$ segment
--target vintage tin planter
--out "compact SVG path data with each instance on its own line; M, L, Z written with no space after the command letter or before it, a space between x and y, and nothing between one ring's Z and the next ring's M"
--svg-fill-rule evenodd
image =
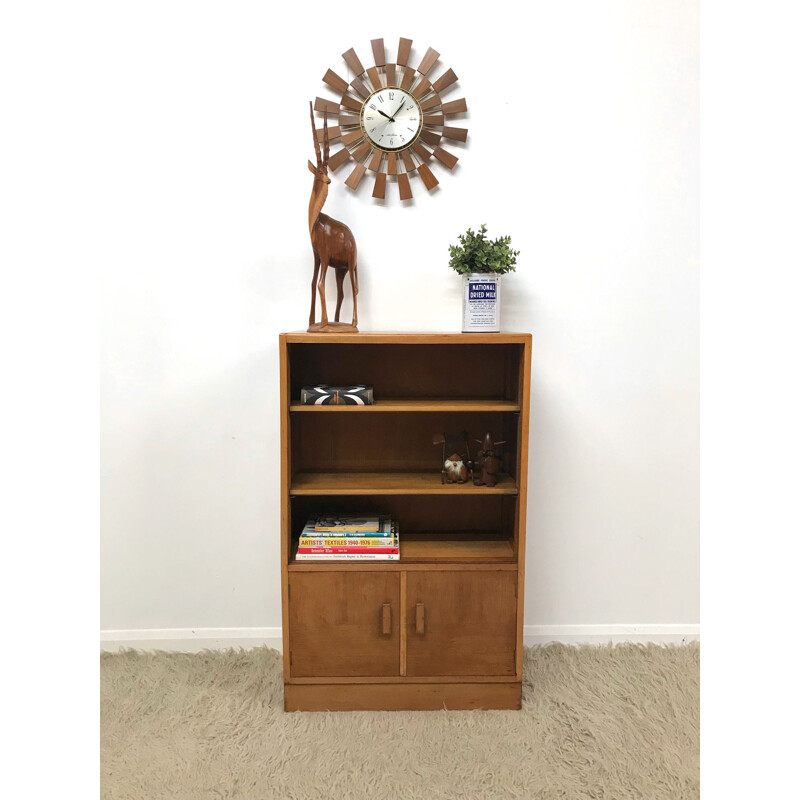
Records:
M462 332L498 332L500 328L500 275L489 273L471 273L462 277L463 286L462 309Z

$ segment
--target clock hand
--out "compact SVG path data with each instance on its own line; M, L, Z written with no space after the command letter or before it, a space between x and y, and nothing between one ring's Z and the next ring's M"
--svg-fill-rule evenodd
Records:
M402 110L403 106L405 103L405 97L400 103L399 105L393 113L392 116L392 120L395 121L394 118L400 110Z
M378 108L378 113L390 120L391 122L396 123L395 116L402 108L405 102L404 98L391 116L388 115L379 109Z

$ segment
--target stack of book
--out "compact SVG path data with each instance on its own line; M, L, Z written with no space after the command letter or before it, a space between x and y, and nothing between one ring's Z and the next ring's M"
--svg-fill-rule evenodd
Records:
M386 561L399 560L399 529L396 521L387 516L355 515L326 515L308 521L300 536L296 560L357 560Z

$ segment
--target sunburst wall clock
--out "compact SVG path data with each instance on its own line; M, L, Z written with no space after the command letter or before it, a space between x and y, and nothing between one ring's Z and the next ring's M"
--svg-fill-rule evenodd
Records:
M387 63L383 39L371 40L374 65L365 70L353 47L342 56L354 77L348 82L330 68L321 79L339 95L335 100L317 97L314 106L315 110L328 116L330 142L340 140L343 147L329 157L328 166L332 171L355 161L345 183L350 189L357 189L368 171L374 173L373 198L385 198L387 176L396 176L401 201L413 198L410 178L416 173L430 192L439 182L428 165L432 158L451 170L459 159L441 145L442 140L467 141L467 129L451 125L450 117L467 111L466 101L462 98L445 102L441 95L459 80L451 68L436 78L432 79L440 54L432 48L428 49L416 68L408 64L413 40L400 37L395 63ZM323 130L317 130L317 137L322 140Z

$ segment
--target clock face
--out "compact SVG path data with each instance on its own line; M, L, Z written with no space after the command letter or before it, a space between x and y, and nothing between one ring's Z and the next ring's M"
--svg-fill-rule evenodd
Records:
M419 105L412 95L401 88L386 87L372 93L365 102L361 110L360 125L367 139L378 149L390 152L404 150L412 145L422 131L423 113Z

